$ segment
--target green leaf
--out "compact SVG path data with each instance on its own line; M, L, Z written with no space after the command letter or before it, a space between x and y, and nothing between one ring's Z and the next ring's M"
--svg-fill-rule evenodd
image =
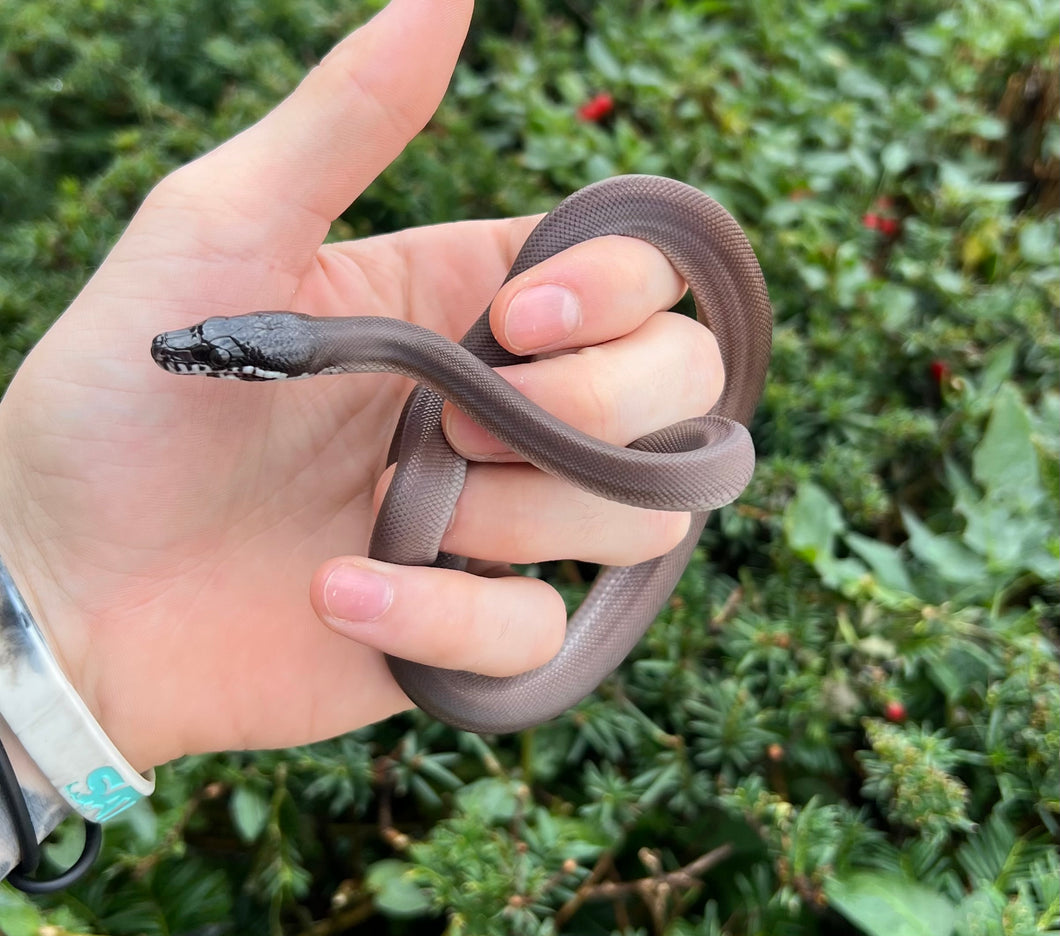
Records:
M798 492L785 510L784 527L790 545L797 555L813 564L825 585L837 589L855 588L866 574L865 566L855 558L837 558L834 551L836 534L843 532L846 526L839 507L824 490L810 481L800 485Z
M486 777L464 786L456 794L457 803L464 811L481 819L483 823L488 825L509 820L514 816L518 808L518 800L509 783L501 779Z
M1016 363L1018 348L1017 343L1013 341L1007 341L991 349L985 357L984 366L979 378L980 392L987 396L996 396L1006 381L1012 376Z
M587 39L585 49L587 58L595 70L607 81L612 83L620 81L622 77L622 67L598 35L592 35Z
M1052 572L1053 558L1048 551L1049 536L1054 528L1040 510L1021 510L1010 502L1002 502L982 497L978 490L951 460L947 459L945 465L948 484L954 495L954 511L966 519L966 526L962 538L963 542L979 555L987 559L992 568L1006 570L1029 569L1044 578L1055 577Z
M986 489L990 498L1012 498L1031 507L1041 496L1037 453L1032 440L1032 420L1018 390L1011 384L1006 383L1001 388L994 403L986 431L973 456L973 475Z
M28 897L16 891L8 885L0 885L0 931L7 936L35 936L42 931L45 922L40 912Z
M878 307L881 315L881 323L886 330L893 332L901 332L908 329L915 315L918 298L916 292L910 289L890 283L886 283L881 286L874 299L874 305Z
M842 878L832 878L825 882L825 893L831 905L869 936L949 936L953 931L955 914L953 905L946 897L903 876L894 874L867 872L856 872Z
M850 549L866 562L878 581L884 586L911 594L914 593L913 585L905 567L905 562L899 550L890 545L853 532L845 534L844 539Z
M1048 221L1027 223L1021 230L1019 236L1019 251L1022 258L1029 262L1044 265L1056 262L1056 225Z
M910 511L903 507L901 512L909 537L909 549L920 560L930 565L944 578L954 583L969 584L982 581L988 570L984 561L953 536L933 533Z
M790 547L801 557L811 562L817 562L821 557L833 555L835 536L846 528L839 507L822 488L811 482L800 484L796 495L788 505L784 515L784 528Z
M899 141L892 141L884 147L881 153L881 163L885 171L893 175L897 175L905 171L911 163L911 155L907 145Z
M257 839L265 827L269 814L269 800L257 791L245 786L235 788L230 803L230 812L237 831L244 842L251 842Z
M1047 518L1013 512L1005 506L985 500L976 504L962 507L967 519L967 525L963 538L964 542L974 550L989 559L992 566L999 568L1012 569L1026 568L1042 549L1040 544L1047 542L1051 526Z
M1051 462L1055 472L1056 462L1060 457L1060 393L1054 392L1046 392L1040 399L1037 413L1034 414L1035 427L1034 440L1036 446L1046 454ZM1057 485L1045 485L1053 492L1057 492Z
M414 866L396 859L384 859L373 864L368 868L366 879L366 887L375 894L375 905L385 914L392 917L417 917L425 915L431 908L431 901L428 892L416 884L412 877Z

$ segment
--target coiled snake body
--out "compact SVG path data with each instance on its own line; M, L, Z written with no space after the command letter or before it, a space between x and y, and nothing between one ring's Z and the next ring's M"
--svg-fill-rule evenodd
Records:
M531 463L601 496L639 506L694 512L686 539L666 555L634 566L603 568L584 602L570 620L561 650L549 663L521 675L501 678L440 669L389 657L390 670L410 698L433 716L458 728L481 732L510 732L547 721L584 698L625 658L668 598L697 543L710 510L733 501L750 480L755 456L747 429L763 386L771 347L772 316L766 288L754 252L736 221L712 199L684 183L652 176L620 176L586 187L566 199L532 231L508 275L509 279L576 243L609 234L643 239L662 251L690 287L700 321L715 333L725 367L725 389L710 414L657 431L625 448L605 444L560 422L521 395L491 369L523 360L502 348L491 334L487 312L476 321L459 345L415 325L386 318L315 318L281 311L210 319L192 327L157 336L151 355L166 371L253 380L358 372L396 372L418 380L399 422L389 458L399 466L374 528L369 554L381 561L462 568L464 559L439 553L438 546L462 486L466 464L445 442L440 421L443 398L448 399Z

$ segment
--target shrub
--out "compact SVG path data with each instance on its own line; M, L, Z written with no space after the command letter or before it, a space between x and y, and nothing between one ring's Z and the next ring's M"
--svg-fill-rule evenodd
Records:
M777 314L773 368L755 429L761 467L743 500L717 517L671 603L631 659L586 702L555 722L512 738L475 738L413 714L308 749L188 758L161 770L158 794L111 832L97 873L62 897L32 903L0 887L0 922L5 932L247 932L336 933L386 924L395 933L845 933L976 936L1057 931L1060 908L1060 665L1057 654L1060 256L1057 10L1036 0L879 4L862 0L719 2L566 3L526 0L481 6L450 94L434 121L335 227L336 238L455 218L541 211L578 186L617 172L663 172L705 188L739 217L761 257ZM146 2L67 5L30 0L3 12L0 130L0 372L7 372L75 293L154 180L263 113L331 43L379 4ZM78 845L69 829L52 849L63 862Z

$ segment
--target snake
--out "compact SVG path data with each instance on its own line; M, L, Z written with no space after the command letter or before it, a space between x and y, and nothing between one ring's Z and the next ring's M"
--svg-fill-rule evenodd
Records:
M634 565L602 567L578 609L570 616L561 648L550 661L519 675L501 677L444 669L387 655L387 665L406 695L429 715L458 729L485 734L510 733L548 722L580 703L604 681L630 653L667 602L696 548L710 512L735 500L750 482L756 459L749 427L765 383L771 348L773 314L760 265L745 232L725 208L693 185L651 175L622 175L595 182L565 198L535 226L519 252L504 282L574 245L609 234L637 238L659 249L687 284L700 322L714 333L724 368L724 388L710 412L645 435L626 446L607 444L566 424L532 402L493 370L531 359L508 352L491 334L488 307L458 343L415 324L383 316L315 316L279 311L217 317L155 336L151 344L152 359L167 372L256 381L368 372L400 374L417 382L400 415L387 458L397 468L373 526L368 555L383 562L465 569L468 561L438 548L465 480L466 462L448 446L440 425L444 400L449 400L526 461L593 494L630 505L692 514L687 535L669 553Z

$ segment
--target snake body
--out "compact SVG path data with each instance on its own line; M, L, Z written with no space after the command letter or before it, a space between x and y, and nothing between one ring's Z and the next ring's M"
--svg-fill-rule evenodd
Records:
M398 424L389 458L398 466L374 527L369 555L386 562L463 568L465 560L439 552L439 544L463 484L466 463L447 445L440 425L443 400L448 399L532 464L599 495L638 506L693 512L689 533L671 553L633 566L603 568L580 608L571 616L562 648L550 662L516 677L494 677L436 668L388 656L390 670L409 697L429 714L458 728L485 733L510 732L547 721L583 699L625 658L667 600L697 543L710 510L733 501L751 479L755 453L747 430L763 386L771 348L772 316L766 287L754 252L736 221L714 200L684 183L652 176L618 176L577 191L548 214L529 236L508 274L507 280L573 245L603 235L622 235L642 239L662 251L689 286L700 321L715 332L725 369L725 387L711 413L650 434L624 448L603 443L553 418L492 371L525 359L506 351L491 334L487 309L458 344L408 322L373 317L319 318L277 311L210 320L154 338L152 356L166 371L253 380L360 372L398 372L418 381Z

